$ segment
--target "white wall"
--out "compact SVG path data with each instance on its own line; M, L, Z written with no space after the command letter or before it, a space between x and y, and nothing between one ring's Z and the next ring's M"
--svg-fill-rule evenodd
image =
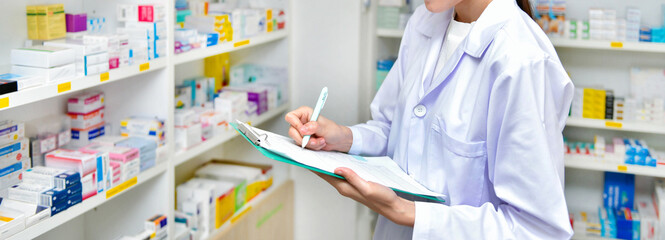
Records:
M329 98L322 115L332 119L341 124L355 124L358 120L358 113L360 57L360 32L361 2L357 0L322 0L306 1L301 0L292 5L292 66L293 75L292 88L294 92L292 106L314 105L322 87L327 86L329 90ZM294 167L291 171L295 184L295 239L353 239L356 228L356 203L339 195L332 187L308 171Z

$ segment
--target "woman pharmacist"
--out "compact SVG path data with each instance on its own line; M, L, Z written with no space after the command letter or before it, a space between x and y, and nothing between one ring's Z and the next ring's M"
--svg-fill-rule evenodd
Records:
M573 86L548 38L530 17L530 5L526 0L426 0L424 5L417 9L407 25L397 60L371 104L372 121L350 127L342 126L321 116L316 122L307 122L312 112L311 108L302 107L287 114L286 119L291 125L289 134L299 145L304 135L314 134L306 147L312 149L345 152L367 156L386 155L393 158L406 172L429 189L449 196L450 206L396 194L387 187L361 179L349 169L341 168L334 171L347 180L320 175L343 195L361 203L381 214L375 230L375 239L568 239L572 236L563 189L563 147L562 132L573 94Z

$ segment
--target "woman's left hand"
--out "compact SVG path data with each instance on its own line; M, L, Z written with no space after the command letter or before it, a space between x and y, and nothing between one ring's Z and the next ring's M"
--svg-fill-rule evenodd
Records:
M389 219L395 223L406 226L413 226L415 219L415 203L400 197L396 195L392 189L376 183L367 181L361 178L354 172L350 169L342 167L335 169L335 174L339 175L345 178L346 180L320 173L314 172L334 187L342 195L361 203L380 214Z

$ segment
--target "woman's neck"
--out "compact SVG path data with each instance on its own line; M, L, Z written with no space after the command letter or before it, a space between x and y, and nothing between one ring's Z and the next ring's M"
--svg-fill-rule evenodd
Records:
M456 4L454 8L455 14L455 20L459 22L468 23L474 22L479 18L482 13L492 0L464 0Z

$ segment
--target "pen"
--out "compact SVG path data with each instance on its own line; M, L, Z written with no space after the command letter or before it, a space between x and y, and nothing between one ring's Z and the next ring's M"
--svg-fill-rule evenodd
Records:
M324 87L321 92L316 105L314 109L313 113L310 119L310 123L312 121L317 121L318 118L322 109L325 104L328 95L328 91L327 87ZM310 139L311 135L307 135L303 137L301 148L304 148L307 144Z

